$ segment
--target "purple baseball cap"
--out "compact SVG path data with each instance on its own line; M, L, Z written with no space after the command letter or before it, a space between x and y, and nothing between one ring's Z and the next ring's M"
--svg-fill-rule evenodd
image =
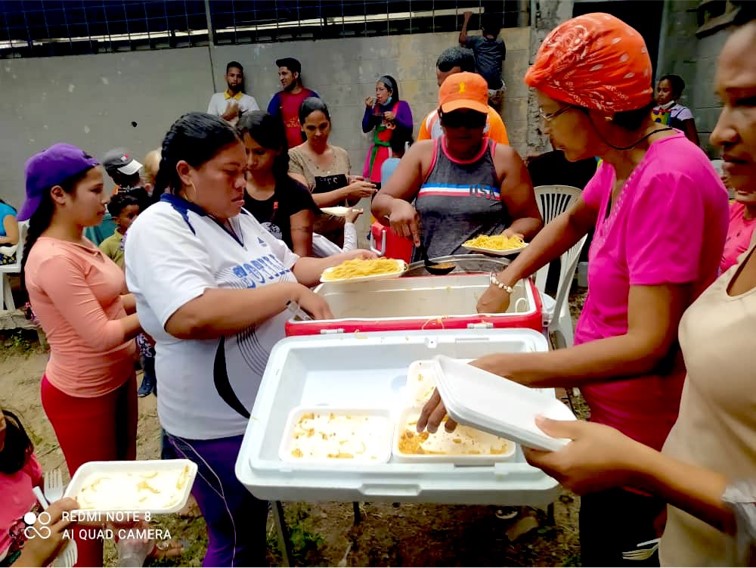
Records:
M46 191L70 178L82 173L91 168L100 165L98 161L83 150L73 145L64 143L57 143L29 158L25 165L26 187L26 198L17 217L19 221L28 220L37 210Z

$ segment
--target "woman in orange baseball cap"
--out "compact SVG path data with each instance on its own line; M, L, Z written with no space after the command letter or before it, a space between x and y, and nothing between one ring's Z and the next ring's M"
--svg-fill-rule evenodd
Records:
M637 31L612 15L595 13L573 18L554 29L544 41L524 81L536 90L544 132L571 162L598 156L603 161L574 206L549 224L507 268L492 278L492 284L479 301L478 311L487 313L507 310L512 285L564 253L595 227L595 233L589 254L589 293L575 331L573 345L546 353L490 355L472 364L531 387L579 387L589 406L592 422L611 426L644 445L660 450L677 417L685 371L676 334L682 313L716 277L728 224L727 193L705 154L678 131L653 122L652 67L644 41ZM617 566L629 563L621 554L657 537L654 521L664 510L664 501L647 494L614 487L609 477L598 481L581 501L580 532L583 565ZM427 404L418 425L436 429L445 412L437 396ZM647 562L659 562L653 554Z
M479 74L464 72L448 76L439 89L439 118L445 133L440 139L417 142L405 154L391 178L381 189L373 201L372 212L379 221L390 226L397 234L413 240L416 248L412 258L418 260L421 256L417 247L422 244L430 257L468 252L461 244L477 235L518 234L529 240L541 229L542 222L527 169L517 152L509 146L492 142L484 133L488 111L488 85Z

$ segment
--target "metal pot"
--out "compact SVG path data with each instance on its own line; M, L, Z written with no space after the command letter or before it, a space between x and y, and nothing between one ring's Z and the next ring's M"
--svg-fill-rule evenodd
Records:
M442 263L449 262L453 263L457 266L450 274L469 273L490 273L492 270L498 272L504 269L510 263L509 259L502 257L493 257L480 254L459 254L432 258L434 262ZM404 276L428 276L429 274L425 268L423 260L421 260L409 264L408 270Z

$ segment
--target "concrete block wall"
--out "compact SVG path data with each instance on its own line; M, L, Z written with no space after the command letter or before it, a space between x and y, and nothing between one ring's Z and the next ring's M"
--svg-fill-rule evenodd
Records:
M721 105L714 93L714 80L717 58L729 34L729 30L722 30L708 36L697 38L695 33L698 28L696 10L699 3L697 0L668 0L665 7L665 25L662 30L662 40L657 68L657 76L673 73L682 76L686 83L686 89L680 103L689 107L694 115L702 147L713 158L718 157L719 151L710 145L709 137L717 121L721 109Z
M349 150L353 172L360 173L370 140L360 128L365 96L374 95L374 83L381 74L392 74L399 82L401 97L410 103L417 129L422 118L438 104L434 62L442 50L457 43L457 32L216 47L0 61L0 196L16 206L22 202L24 192L23 163L31 154L59 140L76 144L99 156L114 146L126 146L138 158L159 145L172 122L183 113L195 110L205 111L213 90L225 89L224 75L226 62L237 59L245 67L246 89L264 110L273 94L279 89L275 59L286 56L297 57L302 63L305 84L319 92L331 107L333 122L332 142ZM509 28L501 31L508 48L503 74L508 87L504 117L512 144L522 153L526 148L528 92L521 80L529 62L530 28Z

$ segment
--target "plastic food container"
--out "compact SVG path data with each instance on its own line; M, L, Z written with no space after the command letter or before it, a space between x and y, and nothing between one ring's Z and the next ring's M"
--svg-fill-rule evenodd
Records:
M236 476L259 499L287 501L377 501L462 504L545 505L553 501L558 492L558 482L526 463L518 446L509 460L477 465L442 462L402 462L392 455L386 463L361 463L351 460L305 463L281 459L281 445L286 438L292 410L298 408L321 409L325 407L347 409L368 408L389 413L393 421L407 405L407 380L409 367L414 361L432 360L436 354L443 354L464 361L496 352L507 353L546 351L549 345L543 335L533 330L513 329L468 329L339 335L317 335L285 338L274 347L264 374L236 464ZM535 393L547 399L555 397L552 388ZM391 438L393 426L388 429Z
M104 513L121 511L126 512L159 514L176 513L185 506L197 472L197 464L185 459L169 460L113 461L87 462L77 470L66 489L64 497L73 497L78 501L79 509Z
M391 437L392 423L389 411L385 409L349 409L326 407L299 407L291 411L279 452L280 460L295 463L317 463L337 466L345 462L368 463L385 463L389 461L391 453Z
M436 376L439 392L449 415L458 422L513 440L532 448L550 451L557 451L570 441L546 436L537 426L534 419L539 415L556 420L577 420L571 410L556 398L545 399L532 389L446 356L440 355L434 358L439 367Z
M332 284L326 282L314 290L327 301L335 317L331 320L301 320L294 317L285 323L287 336L333 333L450 329L499 328L525 328L541 331L543 326L541 300L536 288L529 279L518 282L514 288L509 311L499 314L478 314L476 308L478 300L489 286L489 274L452 274L447 276L407 277L388 280Z
M434 434L426 432L419 433L415 430L421 408L408 408L403 411L396 422L392 450L393 456L397 461L421 463L436 462L475 465L483 465L511 459L515 455L516 443L469 426L460 425L452 432L447 432L442 425Z

